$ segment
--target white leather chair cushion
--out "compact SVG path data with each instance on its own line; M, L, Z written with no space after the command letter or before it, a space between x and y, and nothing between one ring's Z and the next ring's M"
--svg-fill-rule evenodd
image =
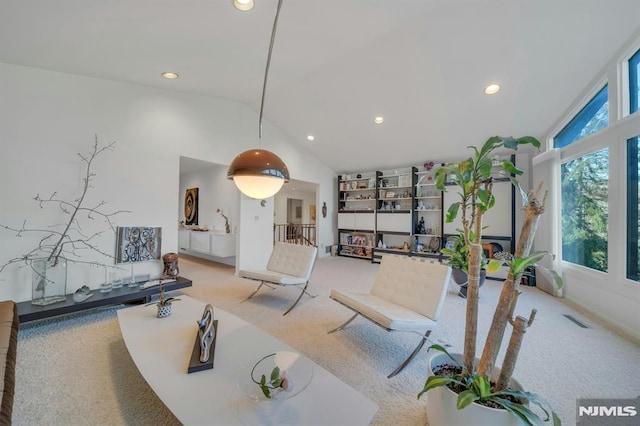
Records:
M403 307L437 321L443 304L439 302L447 295L445 289L448 284L451 272L451 268L438 262L425 261L404 256L385 255L382 258L380 267L371 290L371 294L389 302Z
M266 268L267 271L275 272L294 277L303 277L305 282L309 279L313 268L317 252L317 248L312 246L307 246L280 242L276 242Z
M402 331L417 331L422 332L435 326L436 322L416 312L404 307L370 294L341 292L337 290L332 290L330 297L335 300L349 307L388 329Z
M305 284L307 281L306 277L297 277L291 276L276 272L264 270L258 271L240 270L239 275L240 277L269 282L275 283L283 285L294 285Z

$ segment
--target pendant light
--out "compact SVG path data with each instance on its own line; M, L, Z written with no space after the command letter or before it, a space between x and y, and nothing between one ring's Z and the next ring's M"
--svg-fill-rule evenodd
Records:
M279 0L273 25L263 84L258 127L260 148L248 150L238 155L230 165L227 174L227 178L232 179L240 191L248 197L256 199L264 199L273 196L282 188L283 184L289 182L289 172L284 162L275 154L267 150L261 149L262 141L262 121L267 81L277 26L282 0Z

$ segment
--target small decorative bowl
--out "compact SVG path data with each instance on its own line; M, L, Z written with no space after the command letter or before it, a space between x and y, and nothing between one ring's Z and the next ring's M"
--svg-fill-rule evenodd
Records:
M302 392L309 384L313 376L313 363L307 358L296 352L284 351L278 351L259 360L254 367L243 367L239 372L236 378L236 383L241 394L255 402L266 401L279 401L288 399ZM259 386L260 380L263 374L268 382L275 367L279 368L282 376L286 377L289 382L288 390L280 388L271 390L271 397L267 398Z

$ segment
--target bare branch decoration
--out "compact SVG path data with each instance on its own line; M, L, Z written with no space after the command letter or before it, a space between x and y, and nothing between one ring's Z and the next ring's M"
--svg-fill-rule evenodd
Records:
M42 197L39 193L33 198L42 210L50 204L56 205L64 215L70 216L66 222L50 225L45 228L29 227L26 218L19 228L0 223L0 228L14 232L17 237L21 237L26 234L38 233L43 235L35 248L20 256L10 259L0 266L0 272L10 265L21 263L32 268L32 262L45 254L50 266L56 266L61 258L71 262L103 266L95 261L84 261L79 258L82 251L91 251L114 260L114 255L106 252L98 247L94 241L106 231L101 231L86 233L83 228L80 219L96 220L96 218L104 220L110 230L115 233L116 228L112 219L118 214L131 212L127 210L104 211L105 201L101 201L90 207L83 206L89 189L93 188L92 181L96 175L91 171L95 158L104 152L114 150L115 141L100 147L96 134L92 149L88 154L77 154L85 167L81 194L71 202L59 197L58 192L53 192L49 197Z

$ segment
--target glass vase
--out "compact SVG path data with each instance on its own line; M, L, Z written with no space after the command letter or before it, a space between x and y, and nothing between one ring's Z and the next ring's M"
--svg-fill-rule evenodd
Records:
M32 268L32 304L42 306L65 301L66 297L67 265L67 260L61 257L49 260L47 256L33 260L31 264Z

